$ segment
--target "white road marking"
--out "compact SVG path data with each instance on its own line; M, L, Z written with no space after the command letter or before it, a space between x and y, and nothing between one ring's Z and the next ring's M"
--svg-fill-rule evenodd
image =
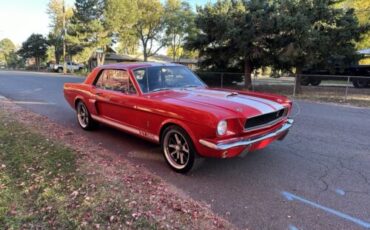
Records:
M336 189L335 192L340 195L344 196L345 195L345 191L341 189Z
M21 94L30 94L44 90L41 88L37 88L35 89L31 89L20 91Z
M7 98L1 95L0 96L0 100L5 100L5 103L13 103L18 104L35 105L55 105L55 103L48 102L32 101L22 101L10 100Z
M289 225L288 228L290 230L299 230L296 226L292 225Z
M303 203L322 210L326 212L341 218L348 221L352 222L364 228L370 229L370 223L341 212L321 205L314 202L310 201L306 199L293 194L285 191L283 191L282 194L287 200L291 201L295 200L299 201Z
M12 103L19 104L39 105L55 105L55 103L46 102L30 101L11 101Z

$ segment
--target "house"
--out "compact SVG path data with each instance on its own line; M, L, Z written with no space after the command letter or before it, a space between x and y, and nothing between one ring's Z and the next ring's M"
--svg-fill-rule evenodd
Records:
M182 58L179 59L174 61L173 60L172 58L165 55L158 54L148 58L148 61L159 62L170 63L174 63L181 64L186 66L192 70L197 70L198 68L198 59ZM136 55L138 56L129 55L132 57L141 61L143 61L143 56L141 55Z
M108 49L108 51L105 55L105 59L104 64L109 64L123 62L137 62L141 60L127 55L122 55L118 54L112 49ZM92 69L96 67L97 65L97 54L95 51L88 61L90 69Z
M142 62L144 58L143 59L143 55L125 55L117 54L117 53L113 48L109 47L108 46L107 52L105 56L105 59L104 64L109 64L123 62ZM148 58L148 61L158 62L173 63L181 64L186 66L192 70L197 70L198 66L198 59L184 58L177 59L176 61L173 61L173 59L165 55L157 54L159 55L155 55ZM88 61L90 69L96 68L97 64L97 57L98 53L96 52L95 51Z
M359 50L356 52L361 55L361 57L359 61L359 64L362 65L370 65L370 48L365 49Z

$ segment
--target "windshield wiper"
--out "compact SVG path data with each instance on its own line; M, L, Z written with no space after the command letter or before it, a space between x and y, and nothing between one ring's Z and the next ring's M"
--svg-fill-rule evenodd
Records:
M170 88L156 88L158 89L154 89L150 92L155 92L167 90L170 90Z
M190 88L195 88L200 86L197 85L186 85L182 87L183 89Z

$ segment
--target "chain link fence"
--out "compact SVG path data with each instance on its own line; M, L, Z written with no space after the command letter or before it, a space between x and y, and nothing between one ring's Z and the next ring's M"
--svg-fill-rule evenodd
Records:
M323 75L305 74L301 76L302 94L296 95L295 82L295 78L286 76L277 78L274 78L266 76L258 76L254 75L252 78L252 90L257 91L275 93L297 98L330 102L349 103L362 106L370 106L370 76L355 76L333 75ZM244 89L244 73L216 72L197 72L198 75L208 86L218 88L240 89Z
M208 86L213 87L221 88L228 87L235 87L243 83L244 81L244 74L242 73L221 72L197 72L198 75Z

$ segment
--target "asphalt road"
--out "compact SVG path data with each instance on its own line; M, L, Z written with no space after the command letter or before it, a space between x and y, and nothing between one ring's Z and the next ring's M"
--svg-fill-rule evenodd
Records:
M19 72L1 72L0 74L0 94L35 112L45 115L60 124L74 128L77 135L85 135L95 139L107 148L137 164L142 165L196 200L201 200L210 205L212 210L226 218L237 226L246 229L370 229L370 109L348 107L299 101L294 104L295 125L284 141L274 143L265 149L251 153L244 158L224 159L208 159L196 170L187 175L180 175L173 172L167 167L162 157L159 147L132 136L104 126L93 132L86 132L78 128L74 112L65 102L62 92L63 82L80 82L83 78L65 77L54 74L43 74Z

